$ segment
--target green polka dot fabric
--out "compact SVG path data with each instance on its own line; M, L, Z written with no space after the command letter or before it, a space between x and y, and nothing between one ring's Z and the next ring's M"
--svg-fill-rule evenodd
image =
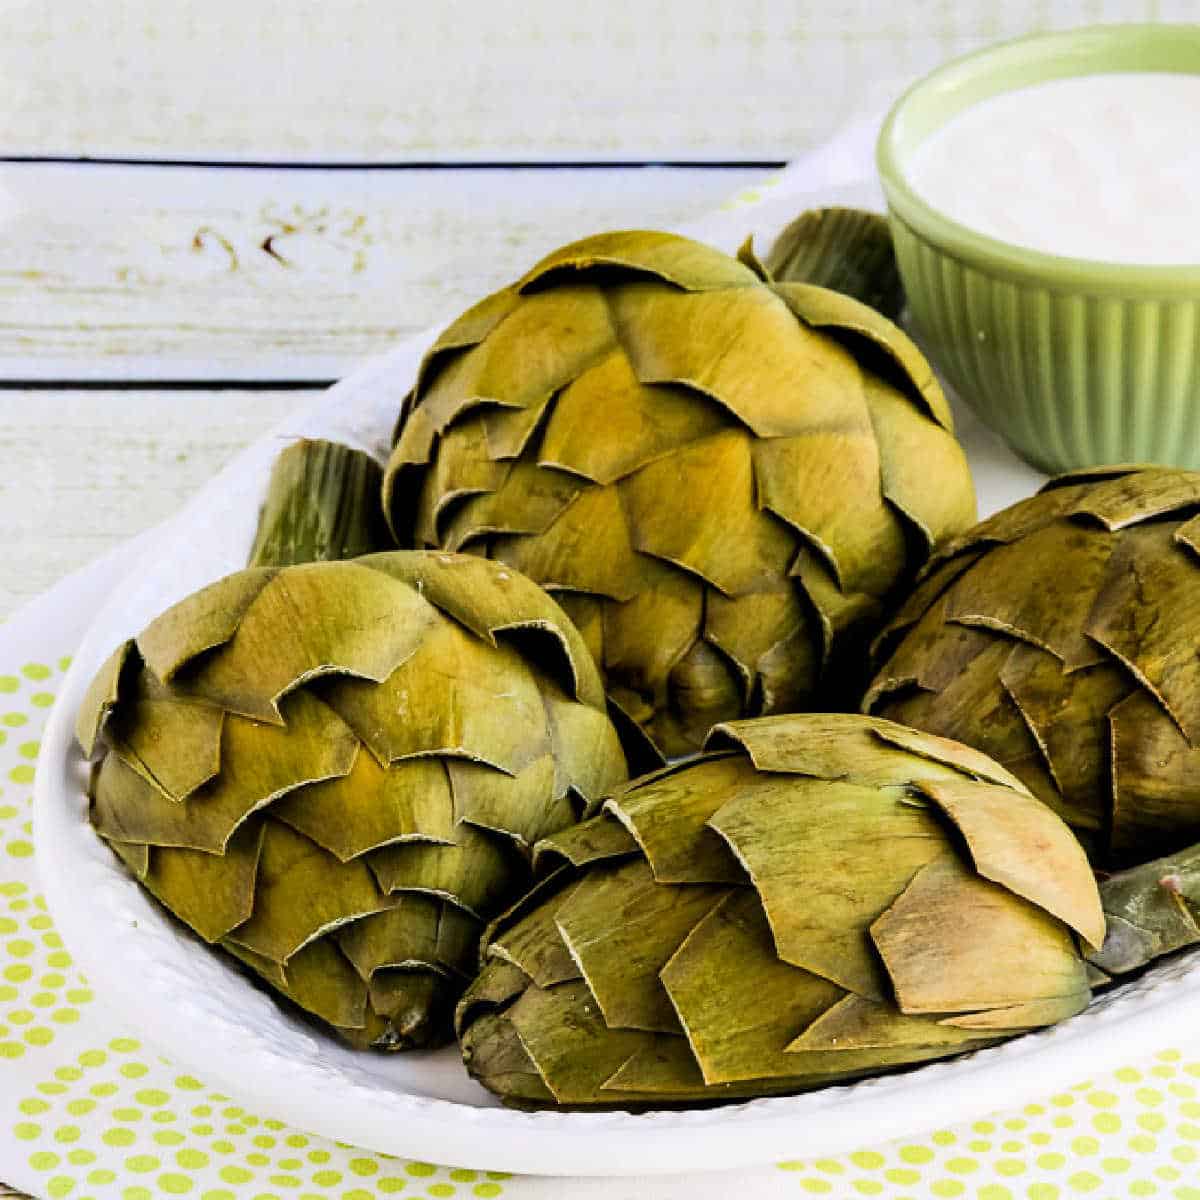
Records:
M451 1168L364 1151L287 1126L176 1066L156 1048L145 1044L92 991L57 934L39 891L34 867L31 804L39 735L88 614L63 597L107 591L116 568L107 560L68 581L0 629L0 1179L34 1196L61 1200L383 1200L394 1197L529 1200L634 1200L742 1200L759 1197L878 1197L882 1200L1126 1200L1129 1196L1200 1200L1200 1040L1165 1047L1152 1057L983 1120L831 1158L798 1159L748 1171L638 1179L551 1179Z

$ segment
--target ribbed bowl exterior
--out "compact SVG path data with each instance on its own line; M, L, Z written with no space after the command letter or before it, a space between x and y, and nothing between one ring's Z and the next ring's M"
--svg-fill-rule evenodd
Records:
M889 215L915 333L936 366L957 393L1023 457L1044 471L1055 472L1107 463L1153 462L1200 469L1200 295L1095 294L974 265L917 233L893 211Z

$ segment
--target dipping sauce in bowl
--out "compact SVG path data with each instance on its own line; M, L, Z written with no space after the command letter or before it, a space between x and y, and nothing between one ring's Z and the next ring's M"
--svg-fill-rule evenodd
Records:
M950 218L998 239L1051 254L1122 263L1162 264L1200 263L1200 76L1144 72L1095 74L1051 81L996 95L961 112L917 147L907 170L913 188Z
M1160 462L1200 469L1200 25L1109 25L1027 38L978 52L940 68L910 89L895 105L880 134L877 159L914 331L951 387L1026 459L1051 472L1118 462Z

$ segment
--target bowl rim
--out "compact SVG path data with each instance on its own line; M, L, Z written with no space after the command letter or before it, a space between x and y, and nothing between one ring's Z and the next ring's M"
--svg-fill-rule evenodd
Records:
M1195 54L1194 70L1178 69L1170 72L1200 76L1200 23L1102 23L1060 31L1034 33L997 43L949 60L910 85L893 104L880 129L875 148L876 168L887 200L890 216L950 255L999 275L1065 289L1126 295L1133 292L1197 295L1200 290L1200 262L1173 264L1126 263L1054 254L999 239L954 219L925 199L908 180L902 143L904 126L914 107L934 99L951 100L969 84L1005 73L1012 67L1041 59L1044 64L1071 59L1079 70L1054 69L1036 79L996 88L995 95L1055 79L1093 74L1148 72L1169 73L1161 67L1087 69L1090 55L1118 47L1129 53L1139 48L1180 51L1181 45Z

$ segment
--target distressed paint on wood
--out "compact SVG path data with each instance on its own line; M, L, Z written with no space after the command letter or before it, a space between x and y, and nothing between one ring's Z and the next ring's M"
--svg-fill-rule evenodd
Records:
M857 111L888 102L914 75L975 46L1038 29L1106 21L1194 19L1194 0L1052 0L952 3L946 0L840 1L612 0L590 5L537 0L502 5L478 0L416 4L384 0L207 1L201 5L163 5L160 0L123 0L116 4L9 0L0 23L0 147L2 151L151 157L387 160L768 159L791 157L823 140Z
M454 315L485 293L519 276L538 256L564 242L607 227L678 227L764 177L762 170L638 169L544 170L307 170L9 164L0 168L0 380L237 379L308 380L337 378L405 336Z
M239 450L313 399L311 391L210 391L54 392L0 391L0 545L3 549L3 568L0 572L0 618L4 618L65 575L172 514Z

